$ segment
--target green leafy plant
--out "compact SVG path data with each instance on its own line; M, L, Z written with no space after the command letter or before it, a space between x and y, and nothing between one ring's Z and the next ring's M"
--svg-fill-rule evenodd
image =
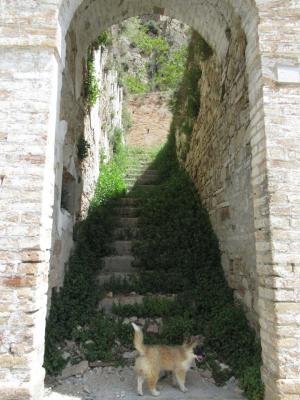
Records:
M85 97L87 105L89 108L93 107L96 103L97 99L100 95L100 90L99 85L95 71L93 53L93 47L88 48L87 66L87 70L86 75L84 82L84 87Z
M129 93L134 94L138 94L147 93L149 90L149 88L147 84L142 81L140 76L138 75L132 76L134 75L128 75L123 79L123 83L127 89Z
M177 88L182 79L186 64L187 49L186 46L183 46L178 50L173 51L170 55L166 54L160 57L160 67L158 68L154 78L155 86L162 90L168 90Z
M144 23L142 22L146 29L146 31L148 34L150 33L154 35L158 35L160 32L160 28L159 24L155 21L151 19L144 22Z
M105 31L101 33L100 34L97 38L96 41L93 42L93 48L97 49L101 46L105 46L106 47L112 45L112 35L107 31Z
M114 154L118 154L122 151L123 143L123 133L122 129L118 128L116 128L114 129L113 142L113 152Z
M82 134L79 138L77 145L77 153L78 159L82 161L83 160L88 156L88 151L90 147L90 145L86 139L85 139L83 135Z

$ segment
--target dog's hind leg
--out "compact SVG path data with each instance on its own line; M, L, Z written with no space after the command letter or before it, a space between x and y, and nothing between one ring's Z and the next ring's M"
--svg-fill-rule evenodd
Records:
M176 377L174 371L172 374L172 386L175 387L176 387L178 383L177 382Z
M156 388L157 383L158 381L159 375L155 374L150 374L152 375L148 375L147 378L148 386L150 391L153 396L159 396L160 394L160 393Z
M139 375L137 378L137 391L140 396L143 396L143 387L142 389L143 383L145 379L144 377Z
M185 385L185 381L186 371L184 369L180 369L175 371L175 375L181 391L183 392L187 392L188 390Z

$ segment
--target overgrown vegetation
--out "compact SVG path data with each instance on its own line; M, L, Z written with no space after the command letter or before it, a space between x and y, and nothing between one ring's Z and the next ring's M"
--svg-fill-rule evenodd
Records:
M144 68L139 67L133 73L128 71L128 65L124 65L120 72L122 76L121 81L127 89L129 93L137 94L155 91L161 91L174 90L178 85L181 80L185 65L187 47L184 43L180 48L173 48L171 42L167 38L162 28L162 24L156 21L145 18L132 18L125 22L122 35L130 40L131 47L135 48L140 52L144 64Z
M101 34L97 37L96 41L94 41L92 46L93 46L94 49L98 49L101 46L107 47L111 45L112 45L112 36L109 31L104 31L100 33Z
M44 365L47 372L52 375L59 373L66 363L62 356L61 351L65 340L76 340L87 330L91 332L106 323L110 326L111 322L107 321L102 314L97 314L96 308L102 294L97 283L96 277L100 269L100 258L109 254L108 244L111 240L112 228L112 221L111 202L124 194L125 188L124 176L126 169L126 149L119 143L116 147L116 152L111 162L101 166L101 175L95 191L95 195L91 203L87 218L76 227L75 232L76 248L68 263L65 275L64 286L58 291L53 291L51 302L51 309L47 321L45 345L45 360ZM110 344L111 329L105 340ZM101 322L104 317L105 321Z
M66 363L62 356L60 347L65 339L75 340L81 350L80 359L123 362L120 357L119 345L128 350L132 350L132 327L123 323L124 318L133 316L146 318L145 330L152 318L163 318L163 325L158 335L145 333L146 343L166 343L179 344L187 335L202 333L206 338L205 348L207 355L206 367L211 369L217 384L223 384L233 373L238 379L250 400L259 400L263 399L263 387L260 376L260 345L249 327L242 308L234 303L233 295L225 280L220 260L218 241L211 227L208 214L201 205L198 194L188 176L181 168L176 158L175 137L171 134L167 144L158 154L151 167L159 169L160 185L147 191L133 190L130 195L141 199L141 226L143 241L137 243L134 249L143 280L136 278L131 281L111 281L100 290L94 276L99 272L99 259L108 253L107 243L111 241L111 208L109 199L115 199L122 195L125 187L123 173L129 163L138 162L141 151L137 149L127 150L120 144L116 147L116 154L112 162L102 168L102 173L88 217L77 229L77 248L70 260L64 286L59 293L54 294L47 326L45 366L49 374L57 374ZM148 294L141 305L113 306L114 316L108 316L96 311L96 306L103 293L109 290L126 293L133 291ZM178 296L153 298L148 293L174 293ZM216 360L230 366L230 370L222 370Z
M91 46L88 50L87 65L87 69L84 84L84 91L85 95L86 103L89 108L93 107L96 103L97 99L100 95L100 91L99 84L95 71L94 63L94 59L93 46Z
M125 76L123 79L122 83L124 84L130 94L140 94L147 93L149 90L149 85L142 80L140 75L137 75L133 76Z
M84 92L87 106L90 108L96 104L97 99L100 95L101 91L100 90L99 83L95 72L94 61L94 50L98 50L101 46L103 47L107 47L112 45L112 37L111 33L107 31L102 31L94 42L90 45L88 49L87 60L87 66L86 75L84 81Z
M261 353L260 345L249 326L241 306L235 304L232 291L228 286L222 269L218 241L211 226L208 214L201 204L198 193L184 170L180 168L176 155L175 137L173 132L169 137L167 145L162 149L151 167L159 169L161 178L160 186L144 193L140 191L135 195L141 197L142 235L144 240L135 246L135 253L145 282L147 275L143 273L148 271L158 279L151 279L146 284L150 292L180 292L178 303L179 313L169 311L175 322L181 314L184 319L184 324L195 334L201 333L206 337L205 350L212 356L207 359L216 379L221 384L223 378L228 379L228 373L222 375L213 360L217 359L230 366L232 372L239 380L249 399L256 400L263 398L263 388L260 377ZM182 340L180 328L167 335L177 342ZM166 340L165 329L160 340ZM134 312L140 312L144 308L140 306Z

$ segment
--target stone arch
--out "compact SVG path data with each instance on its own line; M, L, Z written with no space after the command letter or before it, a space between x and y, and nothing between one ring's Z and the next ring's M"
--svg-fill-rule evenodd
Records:
M51 241L52 209L54 194L54 160L55 134L62 142L66 129L59 116L61 76L65 60L65 36L73 19L94 10L93 17L104 15L102 28L129 16L145 13L154 7L167 9L169 14L195 27L213 47L220 60L225 57L226 39L224 29L230 16L238 15L247 38L246 59L250 107L250 127L252 154L252 182L254 214L256 262L258 272L260 324L264 363L263 375L266 386L266 399L295 399L299 394L299 357L294 360L299 351L299 330L297 316L300 300L297 285L299 278L300 243L297 227L299 223L299 161L294 151L300 148L300 139L293 134L299 125L299 82L299 47L297 19L299 15L298 1L283 2L244 0L199 0L107 1L62 0L20 3L2 0L1 45L0 70L5 79L1 80L1 112L5 116L1 120L0 139L5 160L0 172L0 185L3 195L0 199L1 222L5 233L1 240L3 263L1 267L1 293L4 297L4 323L1 327L1 378L0 393L2 399L41 399L44 372L42 368L44 319L46 312L45 294L48 278L49 250ZM40 195L35 197L29 189L33 183ZM23 197L13 196L17 188L21 192L28 191ZM209 29L205 29L205 17L210 16ZM128 14L119 15L118 11L127 8ZM35 216L29 213L33 203L35 208ZM90 38L86 35L82 53ZM31 15L35 26L27 22ZM198 8L206 13L194 13ZM20 81L21 89L13 84ZM94 8L85 8L90 2ZM271 25L274 36L269 35ZM7 213L7 201L11 203ZM87 27L79 24L79 29Z
M129 1L114 1L108 5L105 0L98 1L86 0L71 2L67 0L61 0L59 16L60 50L62 63L64 66L66 46L64 39L72 21L77 24L75 30L78 41L78 47L77 68L80 69L80 61L85 54L88 46L97 36L98 32L106 29L112 25L136 15L150 14L154 12L161 13L180 20L199 32L215 51L219 60L224 59L228 48L228 39L225 33L227 28L229 28L233 18L240 17L243 30L246 34L248 45L246 50L248 74L251 81L252 62L258 55L257 43L258 38L256 29L258 21L258 16L255 4L252 0L242 2L238 0L227 0L223 2L216 1L212 2L203 1L199 4L197 0L191 0L187 3L182 3L175 0Z

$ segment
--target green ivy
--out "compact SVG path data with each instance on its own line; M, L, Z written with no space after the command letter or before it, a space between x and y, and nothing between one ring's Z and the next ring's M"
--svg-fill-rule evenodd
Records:
M141 226L143 241L136 244L134 251L143 279L143 283L150 292L176 292L181 295L177 302L179 315L171 304L163 307L171 307L168 312L161 311L160 315L168 315L164 330L159 339L164 342L180 342L184 330L196 334L202 333L206 338L205 348L208 353L214 355L211 360L217 359L230 366L232 372L239 380L248 398L252 400L263 400L263 386L259 372L261 361L261 350L259 342L249 326L242 307L235 304L232 290L227 286L222 267L218 240L212 228L208 213L201 204L198 193L186 172L180 167L176 154L175 134L172 133L163 149L159 153L151 167L160 170L160 185L150 191L135 191L131 193L141 199ZM222 374L216 362L211 361L210 365L218 382L228 379L228 373ZM145 305L141 305L131 312L143 314ZM117 313L129 315L130 310L125 308L122 310L118 309ZM146 311L151 313L151 309Z

